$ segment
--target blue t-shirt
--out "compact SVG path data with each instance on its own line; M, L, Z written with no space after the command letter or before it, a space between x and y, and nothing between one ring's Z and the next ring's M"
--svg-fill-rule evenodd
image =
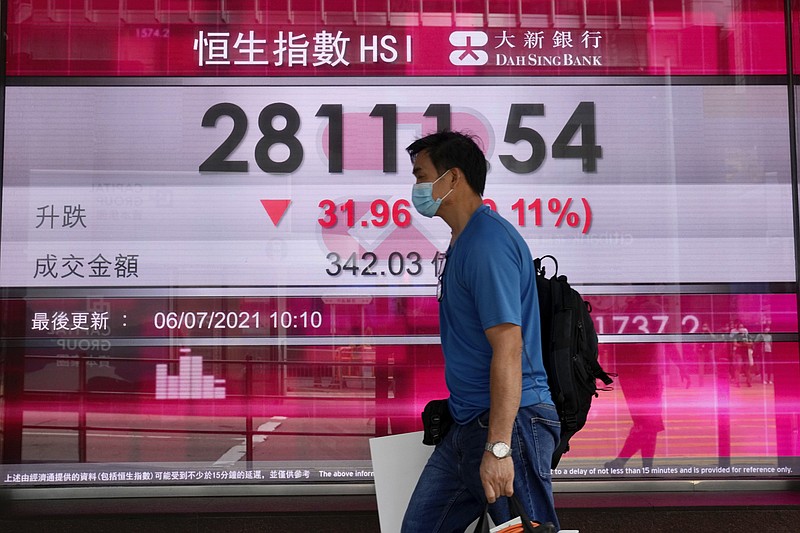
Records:
M442 279L442 298L440 304L440 322L441 338L445 361L445 378L450 395L449 406L454 419L461 424L469 422L490 407L490 367L493 352L484 330L505 323L521 325L523 342L521 407L542 403L552 403L542 359L539 309L534 270L529 248L517 230L508 222L486 206L481 206L472 216L460 235L448 251Z

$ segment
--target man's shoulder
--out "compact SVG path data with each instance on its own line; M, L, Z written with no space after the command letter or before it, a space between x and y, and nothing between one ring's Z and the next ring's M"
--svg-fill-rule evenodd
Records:
M513 241L519 236L519 232L506 219L496 212L487 208L482 210L477 215L472 233L474 238L479 238L503 242L504 240Z
M501 217L487 217L486 223L477 226L465 242L460 243L459 262L466 268L481 271L510 268L517 268L524 272L529 268L533 268L531 252L527 244L518 232L513 227L507 228Z

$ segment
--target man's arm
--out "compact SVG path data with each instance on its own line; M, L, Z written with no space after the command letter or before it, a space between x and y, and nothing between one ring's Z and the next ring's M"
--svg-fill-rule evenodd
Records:
M520 405L522 373L521 367L522 347L521 326L505 323L489 328L485 332L493 351L490 373L490 415L488 437L488 442L502 441L511 446L512 427ZM480 469L480 473L487 500L492 504L499 496L509 496L513 494L514 467L512 456L500 460L489 452L484 452Z

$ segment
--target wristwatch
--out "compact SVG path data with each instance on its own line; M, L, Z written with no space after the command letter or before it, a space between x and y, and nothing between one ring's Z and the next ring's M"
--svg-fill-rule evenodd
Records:
M501 441L496 442L487 442L485 446L485 450L491 453L498 459L502 459L511 456L511 450L510 446L506 443Z

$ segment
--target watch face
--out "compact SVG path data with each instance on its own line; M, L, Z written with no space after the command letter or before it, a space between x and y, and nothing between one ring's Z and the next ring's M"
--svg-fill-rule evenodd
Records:
M506 443L502 442L496 442L492 447L492 452L495 457L499 458L503 458L508 456L510 451L510 447Z

